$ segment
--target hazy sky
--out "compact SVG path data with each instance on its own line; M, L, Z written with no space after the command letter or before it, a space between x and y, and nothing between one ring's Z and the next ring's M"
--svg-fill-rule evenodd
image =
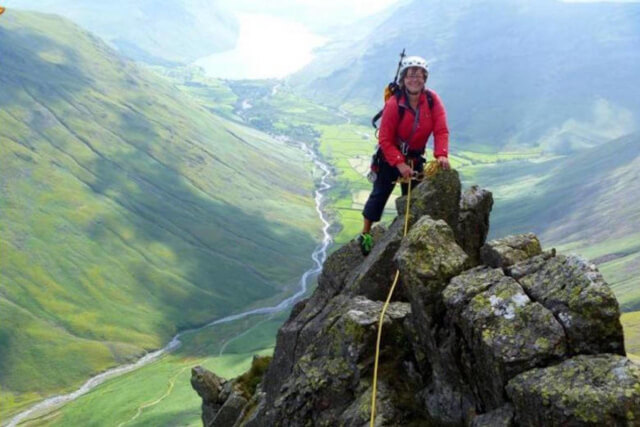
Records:
M323 44L333 27L347 24L378 12L401 0L276 0L262 2L255 0L236 0L227 7L237 15L240 26L240 35L236 49L207 57L195 62L207 70L208 74L214 77L231 78L260 78L283 77L301 68L312 59L312 49Z

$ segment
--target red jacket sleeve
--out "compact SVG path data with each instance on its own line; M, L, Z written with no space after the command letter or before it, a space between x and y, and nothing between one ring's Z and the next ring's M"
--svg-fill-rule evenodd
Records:
M398 102L395 96L391 96L386 103L383 112L379 133L379 143L385 159L391 166L395 166L405 161L405 158L397 147L397 132L400 116L399 118Z
M434 157L439 157L441 156L448 157L449 133L446 117L446 112L443 104L439 96L432 91L433 95L434 104L432 113L433 117L434 150Z

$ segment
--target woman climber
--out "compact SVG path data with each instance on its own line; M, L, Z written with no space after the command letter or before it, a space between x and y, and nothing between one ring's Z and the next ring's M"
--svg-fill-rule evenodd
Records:
M371 192L362 212L364 219L363 229L358 239L362 253L367 256L374 244L370 231L373 223L380 220L385 206L398 178L410 179L414 174L423 170L425 161L423 157L429 136L434 133L434 156L441 169L449 169L448 150L449 133L446 121L446 113L441 100L435 92L426 89L428 70L426 60L417 56L402 57L399 70L398 89L396 95L390 97L386 102L383 110L378 142L381 157L378 172ZM406 195L409 183L402 183L402 194ZM413 180L411 184L416 185L417 181Z

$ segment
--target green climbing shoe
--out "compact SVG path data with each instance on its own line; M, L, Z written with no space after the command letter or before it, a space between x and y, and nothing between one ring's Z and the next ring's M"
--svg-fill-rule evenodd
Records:
M370 233L364 233L359 235L357 239L360 246L361 251L364 256L366 256L370 253L373 246L373 239Z

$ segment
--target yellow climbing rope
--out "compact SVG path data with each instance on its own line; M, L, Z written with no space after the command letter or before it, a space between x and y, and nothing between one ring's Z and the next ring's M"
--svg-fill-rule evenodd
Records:
M371 404L370 427L374 427L376 404L377 382L377 377L379 358L379 353L381 340L383 321L393 293L398 281L400 272L397 268L394 279L382 309L379 320L374 363ZM411 178L408 181L408 189L406 202L404 228L403 233L403 237L407 235L408 229L409 216L412 182ZM435 176L439 169L439 165L437 161L430 161L425 168L424 175L429 178Z
M426 177L430 178L436 175L436 174L439 170L440 167L438 162L434 160L427 163L424 173Z

